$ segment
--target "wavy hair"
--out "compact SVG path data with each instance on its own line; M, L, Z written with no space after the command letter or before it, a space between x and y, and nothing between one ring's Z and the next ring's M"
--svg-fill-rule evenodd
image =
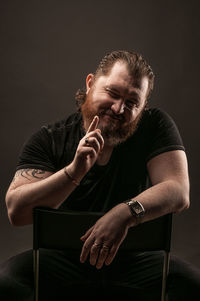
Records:
M113 51L109 53L106 54L100 62L94 74L94 80L95 80L100 76L104 76L108 75L114 65L118 60L127 64L127 67L132 78L140 79L145 76L148 78L149 82L148 90L147 95L147 99L149 98L154 86L154 77L155 77L151 67L150 66L144 59L141 54L134 52L127 51L123 50L119 50L117 51ZM86 90L84 87L83 89L79 89L76 93L75 97L78 110L80 111L81 106L84 102L86 98Z

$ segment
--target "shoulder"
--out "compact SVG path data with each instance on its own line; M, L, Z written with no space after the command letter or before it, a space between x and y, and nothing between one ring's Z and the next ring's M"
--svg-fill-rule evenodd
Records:
M149 160L153 157L164 152L175 150L184 150L183 142L178 129L174 121L170 115L162 109L158 108L151 108L144 111L137 128L136 132L124 143L124 147L128 148L135 152L137 151L139 157L143 156L147 162Z
M22 148L20 153L18 162L17 169L24 168L35 168L49 171L54 172L58 170L60 162L63 156L67 143L70 144L74 135L78 136L78 129L80 129L80 123L81 121L80 114L75 113L66 118L59 121L42 126L39 130L32 134L29 138L24 144Z
M80 124L80 120L81 118L80 114L76 113L74 113L65 118L58 120L54 122L45 124L41 126L41 127L31 134L29 138L25 141L24 145L33 145L37 144L44 148L46 144L48 148L53 142L54 145L55 140L62 139L66 136L68 132L70 132L73 127Z
M145 110L138 125L138 130L137 128L138 133L145 135L145 132L148 136L150 135L154 135L155 133L157 134L165 132L166 133L171 133L171 134L175 132L178 133L179 131L175 122L173 118L164 110L160 108L150 108L147 110Z
M151 124L163 122L174 122L171 116L164 110L160 108L149 108L149 109L144 111L141 121L141 124L146 122L150 122Z
M80 113L73 113L67 117L60 120L56 121L53 123L49 123L45 125L43 125L41 129L46 131L50 134L54 133L55 132L59 132L68 131L75 126L80 125L81 120L81 116Z
M147 156L148 160L153 157L159 154L173 150L185 150L181 136L178 128L175 122L171 116L165 111L159 108L151 108L144 113L142 122L141 123L141 128L140 132L145 133L146 143L148 152L146 156Z

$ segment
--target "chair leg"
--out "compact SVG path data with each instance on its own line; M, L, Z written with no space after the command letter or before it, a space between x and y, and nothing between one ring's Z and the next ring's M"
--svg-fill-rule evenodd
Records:
M170 253L169 252L165 252L164 257L163 271L162 286L161 301L167 301L168 298L166 296L166 290L167 278L169 270Z
M39 249L35 249L37 250L33 250L33 256L34 272L34 301L38 301L39 296L38 292L39 288Z

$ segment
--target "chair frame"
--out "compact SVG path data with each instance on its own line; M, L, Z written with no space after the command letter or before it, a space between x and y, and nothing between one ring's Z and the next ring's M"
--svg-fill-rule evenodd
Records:
M81 249L83 243L79 239L104 213L94 212L64 211L48 208L36 207L33 211L33 248L34 282L34 294L35 292L34 300L38 301L39 295L39 249L41 248L62 250L70 248L71 249ZM128 233L119 250L148 251L156 251L160 250L164 251L163 267L161 301L167 301L166 290L166 286L169 269L172 225L172 214L168 214L147 222L140 224L135 227L129 229ZM63 229L71 229L65 232L65 240L61 239L63 234Z

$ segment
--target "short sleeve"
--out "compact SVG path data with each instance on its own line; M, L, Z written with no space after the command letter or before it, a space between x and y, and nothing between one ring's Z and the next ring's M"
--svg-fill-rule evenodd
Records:
M174 121L169 114L159 109L153 109L150 113L148 127L148 133L149 131L148 140L148 147L146 155L146 161L148 161L152 158L164 152L175 150L181 150L185 151L184 145L177 126Z
M22 169L31 168L54 172L55 171L55 167L53 157L52 144L52 140L47 129L48 128L44 126L37 132L32 135L24 144L19 155L17 166L16 170Z

